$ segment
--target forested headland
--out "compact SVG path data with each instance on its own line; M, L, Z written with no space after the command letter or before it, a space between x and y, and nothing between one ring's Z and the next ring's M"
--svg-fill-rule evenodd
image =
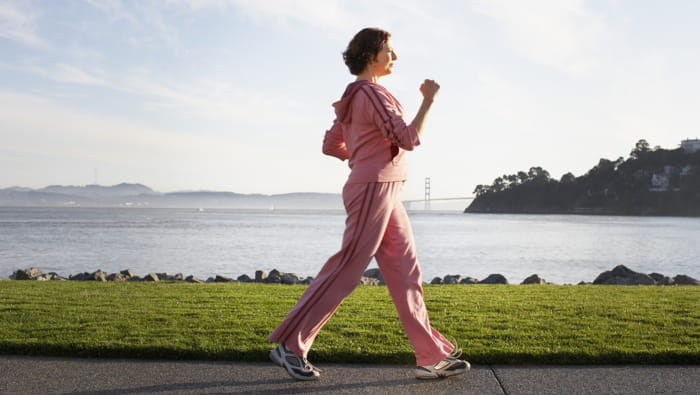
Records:
M681 148L669 150L658 147L651 148L648 142L642 139L638 141L627 159L620 157L616 160L602 159L584 175L577 177L568 172L558 180L552 178L548 171L540 167L531 167L528 172L523 171L510 175L504 175L495 179L491 185L477 185L474 191L475 199L464 211L468 213L530 213L682 216L700 216L700 151L690 152Z

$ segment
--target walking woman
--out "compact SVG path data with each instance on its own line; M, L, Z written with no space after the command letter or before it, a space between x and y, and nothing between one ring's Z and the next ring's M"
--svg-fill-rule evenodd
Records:
M427 311L423 301L422 274L418 263L410 221L398 195L407 175L406 153L419 145L426 117L440 86L435 81L427 80L419 87L424 99L411 123L405 123L402 105L378 81L380 77L391 74L397 56L393 49L390 34L380 29L366 28L356 34L343 54L345 64L357 79L348 85L341 99L334 104L336 118L323 140L323 153L348 161L351 171L342 193L347 216L341 250L327 261L295 306L269 337L269 341L281 343L269 353L272 361L281 366L294 378L300 380L318 380L320 373L306 358L317 334L346 297L355 289L372 258L376 259L416 358L416 378L429 379L463 374L470 368L469 363L459 359L461 351L430 325Z

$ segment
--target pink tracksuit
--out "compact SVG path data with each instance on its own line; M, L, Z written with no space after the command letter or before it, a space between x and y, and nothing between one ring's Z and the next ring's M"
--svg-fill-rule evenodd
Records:
M409 151L420 144L416 128L406 123L403 118L403 107L383 86L367 81L357 81L348 85L341 100L333 104L337 117L330 130L326 132L323 144L323 152L343 160L348 159L351 172L343 190L343 198L347 216L341 250L329 259L285 319L269 337L270 341L283 343L298 355L306 357L315 337L342 302L357 286L373 256L377 261L405 331L414 349L417 365L422 366L437 363L450 354L454 346L430 325L427 311L423 301L422 274L417 260L412 230L407 214L398 196L406 176L405 151Z

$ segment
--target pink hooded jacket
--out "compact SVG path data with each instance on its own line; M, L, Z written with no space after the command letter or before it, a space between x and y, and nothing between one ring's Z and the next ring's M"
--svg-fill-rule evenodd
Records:
M336 116L331 129L326 132L323 143L323 153L344 160L348 159L351 172L347 182L353 183L406 181L407 167L404 158L405 151L410 151L421 143L416 128L403 120L403 109L399 102L382 86L368 81L360 80L348 85L341 99L333 104Z

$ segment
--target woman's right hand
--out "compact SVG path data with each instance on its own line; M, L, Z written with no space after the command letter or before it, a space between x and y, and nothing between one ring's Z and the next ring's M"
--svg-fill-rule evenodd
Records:
M433 80L427 79L420 85L420 90L424 98L424 99L432 101L440 89L440 85Z
M433 80L426 79L420 86L420 90L424 98L419 109L414 118L411 125L415 127L419 136L422 134L423 126L429 110L433 103L434 98L440 89L440 85Z

